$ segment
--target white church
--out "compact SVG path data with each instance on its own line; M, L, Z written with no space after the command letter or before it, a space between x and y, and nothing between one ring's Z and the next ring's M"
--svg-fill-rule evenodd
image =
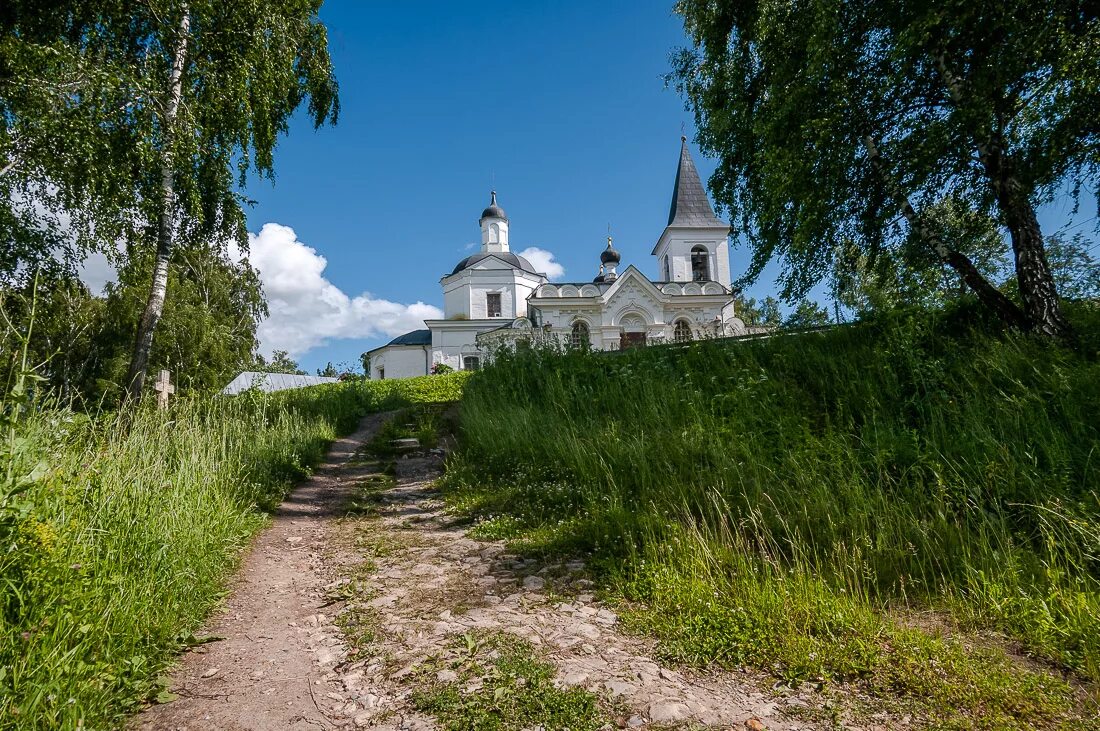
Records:
M667 226L653 248L661 278L652 281L631 264L619 272L620 255L612 246L611 237L600 257L599 275L592 282L552 283L526 259L509 251L509 220L492 192L490 205L480 215L481 250L464 259L440 280L444 299L444 319L425 321L425 329L411 331L366 354L371 379L400 378L426 375L439 363L457 370L479 370L497 346L555 340L568 345L599 350L615 350L652 344L745 334L751 331L735 316L729 257L729 226L716 217L683 137Z

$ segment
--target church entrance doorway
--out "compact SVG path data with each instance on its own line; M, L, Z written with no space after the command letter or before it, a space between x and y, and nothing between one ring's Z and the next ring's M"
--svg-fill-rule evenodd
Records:
M621 332L620 339L620 350L624 350L637 347L644 347L646 344L646 323L638 314L629 314L620 321Z

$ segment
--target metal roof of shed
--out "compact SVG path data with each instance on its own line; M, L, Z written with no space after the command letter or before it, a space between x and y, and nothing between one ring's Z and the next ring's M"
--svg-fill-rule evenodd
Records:
M234 395L254 387L266 393L338 382L338 378L330 377L277 373L251 372L246 371L241 373L235 378L220 392L224 395Z

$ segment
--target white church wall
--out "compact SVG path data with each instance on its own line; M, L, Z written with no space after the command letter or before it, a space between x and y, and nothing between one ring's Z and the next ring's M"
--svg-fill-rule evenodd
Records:
M444 309L445 317L449 318L457 316L461 316L470 317L470 304L469 289L466 287L457 287L444 290Z
M710 279L721 283L728 287L731 283L728 240L724 229L667 229L655 249L659 268L663 277L663 259L668 256L670 281L687 282L692 281L691 250L698 245L704 247L708 253L708 268Z
M428 371L428 349L424 346L389 346L373 354L370 359L371 370L369 375L372 380L415 377L426 375Z
M498 317L503 320L510 320L515 318L515 290L514 283L497 283L492 283L470 285L470 291L471 302L470 313L471 319L485 319L489 317L487 309L487 294L501 294L501 311Z
M491 262L485 262L485 267L478 265L450 277L444 278L444 312L447 319L460 315L470 319L484 319L488 317L486 295L490 293L501 293L501 319L510 319L527 314L527 299L534 290L545 281L542 277ZM495 264L503 268L488 268Z

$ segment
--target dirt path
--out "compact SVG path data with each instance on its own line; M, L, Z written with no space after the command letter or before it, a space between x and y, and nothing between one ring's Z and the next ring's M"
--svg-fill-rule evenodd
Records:
M225 638L199 647L185 654L172 677L171 691L180 697L171 703L151 707L134 719L132 726L138 729L273 729L330 729L353 723L335 707L330 696L343 688L332 670L346 652L341 631L332 624L328 588L337 577L334 562L325 560L325 548L335 519L341 517L353 484L367 468L350 462L357 449L372 436L385 417L377 414L364 420L357 432L334 443L323 465L285 501L273 518L272 525L258 537L243 564L223 611L205 629L206 634Z
M462 693L477 693L480 681L454 677L455 658L463 655L463 638L478 633L504 632L522 637L557 668L557 687L582 687L603 697L614 708L614 726L633 728L812 729L819 725L798 719L816 700L806 695L782 695L761 689L758 679L738 673L692 674L670 668L654 660L652 643L620 631L616 614L596 599L582 562L548 565L509 553L502 542L474 540L444 512L442 502L431 481L440 474L438 458L398 460L396 483L376 496L377 510L373 517L343 524L343 536L371 555L368 572L360 574L366 590L344 610L374 615L376 624L361 654L346 666L345 698L368 702L356 719L358 726L379 730L436 728L432 720L411 710L408 698L412 689L435 683L458 683Z
M509 553L502 542L473 540L445 514L433 481L440 474L440 456L398 460L396 481L352 457L385 420L379 415L364 421L358 432L335 443L325 464L285 502L245 560L224 611L211 621L205 632L223 638L188 652L172 676L171 690L179 699L150 708L132 720L132 728L146 730L273 730L369 728L378 731L432 731L437 721L415 710L411 694L428 686L462 683L460 694L478 693L480 680L459 679L451 669L463 640L479 633L505 633L525 638L556 670L556 687L581 687L599 695L619 728L818 729L817 724L796 720L811 698L765 692L753 677L734 673L692 674L666 667L654 660L652 644L620 631L616 614L596 599L581 562L547 565ZM367 508L357 516L344 518L352 495L367 496ZM385 486L371 492L364 485Z

